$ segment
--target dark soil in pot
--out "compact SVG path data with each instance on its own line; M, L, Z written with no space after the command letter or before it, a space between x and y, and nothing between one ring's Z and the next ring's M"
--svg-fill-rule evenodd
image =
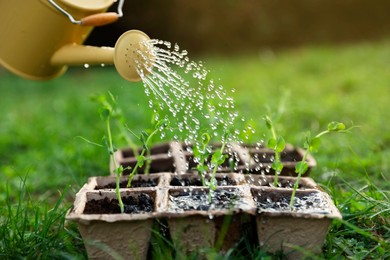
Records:
M158 184L158 179L156 178L154 179L146 179L148 180L142 179L133 179L131 183L131 187L130 188L149 187L156 187ZM115 189L116 187L115 181L111 183L102 186L98 185L95 188L95 190L108 189ZM128 179L120 182L120 188L127 188Z
M169 211L181 211L200 210L204 211L211 210L230 209L235 207L235 205L239 202L240 198L240 194L238 190L234 189L218 189L211 193L212 199L210 204L209 199L209 190L189 190L185 189L183 190L171 191L169 195Z
M173 177L170 183L171 186L202 186L202 182L200 178L180 177L174 176L176 177ZM232 186L237 185L236 181L233 180L227 176L223 176L225 177L216 177L217 182L217 186Z
M256 191L252 191L258 212L259 214L263 211L272 212L288 212L311 213L326 214L330 214L329 206L328 202L320 192L316 192L306 193L301 194L297 193L292 207L291 209L289 205L291 197L291 192L287 193L279 193L275 192L269 193L265 193Z
M295 182L288 180L278 180L278 184L277 187L280 188L293 188L295 184ZM273 182L267 182L263 185L266 186L274 187L274 186ZM300 183L298 183L298 189L301 189L305 187Z
M154 146L150 148L150 153L151 155L162 154L166 154L169 152L170 148L170 147L168 143L163 143L155 145ZM130 148L126 148L121 151L124 158L135 157L134 151ZM139 155L142 151L142 149L138 149L138 153Z
M234 171L234 168L240 165L243 165L241 161L239 161L238 157L235 155L228 154L224 153L225 156L229 156L228 157L220 166L219 164L219 168L218 172L222 171L226 172L227 171ZM195 159L193 154L185 156L188 163L188 170L191 171L197 168L198 162L196 158ZM206 165L210 163L211 159L211 155L205 162Z
M255 162L260 163L267 163L272 162L275 155L273 151L265 151L261 152L255 151L250 153L252 154L251 155L255 161ZM287 150L289 151L285 151L281 152L281 161L284 162L298 162L302 160L302 157L297 151L293 150Z
M245 177L248 184L256 186L275 187L274 184L274 176L269 175L267 176L263 176L247 174ZM275 188L293 188L295 184L296 180L297 179L291 180L293 179L283 179L283 177L278 179L278 184ZM301 180L298 185L298 189L312 188L314 187L307 187Z
M151 160L149 167L150 167L148 173L153 174L153 173L168 172L175 172L175 168L173 158L168 156L169 155L154 155L156 156L151 156L150 160ZM123 171L123 175L129 175L132 173L132 169L134 168L137 163L137 158L130 158L127 160L125 160L120 163L122 167L126 170ZM137 174L145 174L146 170L145 172L146 162L141 168L137 169Z
M154 199L149 195L143 193L137 196L131 196L123 197L122 200L124 204L124 209L125 213L130 214L135 214L151 212L154 210L154 204L155 206ZM117 199L110 199L106 197L98 200L93 199L87 202L83 214L120 214L120 209L119 204Z

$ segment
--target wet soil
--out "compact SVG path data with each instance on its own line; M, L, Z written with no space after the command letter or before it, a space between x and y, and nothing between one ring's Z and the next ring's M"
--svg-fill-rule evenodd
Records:
M145 213L154 211L154 199L149 195L143 193L137 196L131 196L123 197L122 200L124 204L124 209L125 213L130 214ZM104 199L98 200L93 199L87 202L84 210L84 214L120 214L120 209L119 204L117 199L108 199L106 196Z
M287 211L311 213L317 213L326 214L330 213L328 202L324 198L324 197L317 193L294 197L295 199L292 209L289 205L291 196L272 196L273 194L259 196L255 198L257 209L260 214L263 210L270 211Z
M261 178L257 179L249 177L248 176L247 183L253 185L258 186L275 187L273 181L275 180L273 179ZM288 180L282 179L278 179L278 183L277 188L293 188L295 184L295 181ZM306 186L300 182L298 185L298 188L301 189L311 188L313 187L308 187Z
M177 176L173 177L170 183L171 186L202 186L202 182L200 178L180 177L175 177ZM216 177L217 182L217 186L232 186L237 185L236 181L233 180L227 176L222 176L224 177Z
M131 183L131 188L148 187L156 187L158 184L158 179L154 179L144 180L143 179L139 180L133 179ZM116 187L115 181L111 183L102 186L98 185L95 188L95 190L108 189L115 189ZM128 179L120 182L120 188L127 188Z
M258 151L251 153L252 158L256 161L255 162L261 163L265 163L272 162L274 157L274 152L256 152ZM281 161L284 162L298 162L302 160L302 156L295 150L288 150L290 151L285 151L281 152Z
M170 199L169 208L170 211L179 211L200 210L204 211L218 209L228 209L233 207L236 205L240 198L238 191L233 189L234 190L217 190L212 193L212 199L210 204L209 199L209 192L204 190L181 191L173 192L169 195L169 201Z

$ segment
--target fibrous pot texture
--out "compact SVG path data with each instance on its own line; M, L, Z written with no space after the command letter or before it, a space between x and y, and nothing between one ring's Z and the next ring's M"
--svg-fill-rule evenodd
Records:
M233 143L227 145L229 151L228 158L218 169L219 173L228 172L260 174L274 174L271 167L274 154L273 150L262 146L248 145L238 145ZM171 142L169 143L163 143L155 146L150 149L150 166L149 173L168 172L180 174L194 172L197 163L192 152L192 146L177 142ZM304 152L302 149L294 147L288 143L285 149L281 154L281 158L284 167L280 175L295 176L295 167L296 163L302 160ZM133 168L138 162L133 150L129 148L125 148L117 151L115 155L117 162L124 167L128 167ZM316 162L310 154L307 158L308 170L305 174L305 177L309 175L311 168L316 167ZM145 165L137 171L139 174L145 173ZM212 149L217 149L221 145L214 144ZM131 170L125 170L124 175L130 174ZM110 169L112 174L114 173L112 161Z
M296 202L291 209L288 205L293 186L297 180L295 177L283 176L278 177L279 186L274 187L274 176L261 174L254 168L261 167L255 159L260 155L266 159L268 150L255 147L240 148L233 145L235 169L228 173L229 165L222 166L215 176L218 185L215 191L203 185L201 177L190 166L193 155L183 144L174 142L161 145L151 148L152 170L149 174L135 174L131 186L127 187L128 176L122 175L120 181L120 192L128 210L126 214L104 212L100 214L89 212L90 204L99 200L118 208L115 191L115 176L90 178L77 195L74 206L67 215L67 219L77 221L90 258L104 258L108 256L107 248L112 248L117 254L123 254L125 258L139 257L141 260L146 258L153 223L168 223L169 234L176 249L187 253L212 246L222 251L227 251L242 239L243 235L253 230L257 230L258 241L263 248L272 252L284 250L291 259L300 258L299 252L295 250L294 245L315 252L319 252L332 219L342 217L328 195L322 191L312 179L304 176L300 179ZM135 160L131 150L125 149L117 151L116 156L122 165ZM107 237L111 229L118 240ZM103 236L93 237L92 232L95 230ZM208 182L213 176L207 174L204 178ZM141 238L146 239L141 246L140 242ZM315 161L311 159L311 166L315 165ZM125 249L125 253L120 252L121 247ZM135 256L133 248L138 248ZM297 155L297 150L291 148ZM314 205L319 200L319 206Z

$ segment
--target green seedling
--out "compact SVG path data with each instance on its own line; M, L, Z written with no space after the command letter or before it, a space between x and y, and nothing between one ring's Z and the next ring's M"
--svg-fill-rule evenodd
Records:
M271 166L274 171L275 171L274 182L274 186L277 187L278 185L278 177L283 169L283 165L281 159L281 153L285 148L285 141L283 137L278 135L276 131L273 123L270 117L268 116L264 116L263 118L266 124L267 128L271 131L272 137L268 140L267 147L268 147L274 151L274 159Z
M100 111L100 115L102 119L105 123L106 129L106 137L105 135L104 140L109 156L113 163L114 167L114 171L116 178L116 193L121 213L124 213L124 206L121 198L120 191L120 177L125 169L117 163L115 156L116 148L114 147L111 128L111 118L115 116L115 107L108 102L105 96L98 96L100 97L93 99L98 102L102 105ZM109 94L111 99L114 105L116 104L116 99L110 92Z
M128 180L127 187L130 187L131 185L132 180L134 176L137 172L137 170L145 165L145 173L147 174L149 170L151 161L150 158L150 144L152 139L157 133L158 132L162 130L168 126L167 120L166 119L158 121L154 126L154 129L150 132L152 133L147 133L146 131L142 131L140 135L138 136L129 129L127 130L130 132L139 140L141 141L143 147L141 152L137 157L137 162L129 176Z
M200 145L194 145L193 149L193 153L194 157L198 160L198 162L196 166L196 169L201 179L203 187L207 185L206 184L205 176L209 168L207 161L211 153L211 148L209 144L210 140L211 139L209 134L205 133L201 135L202 141Z
M194 144L193 151L194 156L198 161L196 168L201 179L203 186L209 186L209 194L208 198L210 203L211 203L212 192L216 190L217 186L217 182L215 176L217 172L219 166L224 163L224 162L228 156L223 153L226 145L227 141L228 134L226 133L223 139L224 140L220 148L212 153L212 148L209 144L211 138L209 134L205 133L202 136L202 142L199 146ZM206 173L211 169L212 169L210 180L207 182L205 178ZM211 159L209 163L208 161L211 155Z
M212 191L216 190L217 186L217 182L215 176L219 166L223 164L228 157L228 155L223 153L227 142L227 135L226 133L221 146L221 147L212 154L211 163L213 165L213 169L211 177L209 186Z
M297 174L297 179L294 185L289 205L291 209L292 208L295 198L296 191L298 187L300 180L301 176L308 170L307 156L308 156L310 152L317 152L319 148L321 141L322 136L332 133L347 133L352 128L346 129L345 124L333 121L328 124L327 129L312 137L310 132L308 132L305 139L304 146L305 152L301 161L297 163L295 167L295 171L298 175Z
M97 102L102 106L100 110L100 115L106 125L106 135L104 138L105 147L106 147L114 166L114 171L116 178L116 192L120 208L122 213L124 212L124 206L120 196L120 177L125 170L130 170L130 167L125 168L116 161L115 155L116 149L113 143L111 124L112 119L114 119L120 131L120 135L132 149L137 159L137 162L128 178L127 187L130 187L132 180L138 169L145 165L145 173L147 173L150 168L150 144L153 137L157 132L163 129L167 126L166 120L161 120L156 123L151 133L144 131L138 136L131 131L126 124L121 111L117 106L116 98L109 91L110 101L107 100L106 96L102 95L97 97L93 97L93 100ZM141 141L143 147L141 153L138 153L137 147L130 137L128 133L130 133Z

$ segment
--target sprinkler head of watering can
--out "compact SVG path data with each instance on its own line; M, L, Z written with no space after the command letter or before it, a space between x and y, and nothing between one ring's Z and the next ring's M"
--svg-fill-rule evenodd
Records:
M87 46L83 44L93 27L113 22L123 15L122 10L124 0L85 0L81 1L73 0L26 0L21 4L17 1L2 1L0 11L0 39L8 39L1 42L0 55L0 66L4 67L14 73L25 78L37 80L48 80L60 76L66 71L68 66L97 65L114 63L120 75L128 81L138 81L142 79L138 72L138 68L143 68L140 72L145 74L151 71L152 49L148 43L149 37L140 31L132 30L124 33L118 40L115 48L107 47ZM114 2L118 2L118 9L116 13L104 13ZM29 42L26 48L26 38ZM25 17L30 19L23 19Z
M119 74L125 79L132 82L137 82L141 80L143 75L147 74L151 71L154 58L152 44L149 43L150 38L144 33L138 30L130 30L121 35L117 41L114 48L114 64Z

